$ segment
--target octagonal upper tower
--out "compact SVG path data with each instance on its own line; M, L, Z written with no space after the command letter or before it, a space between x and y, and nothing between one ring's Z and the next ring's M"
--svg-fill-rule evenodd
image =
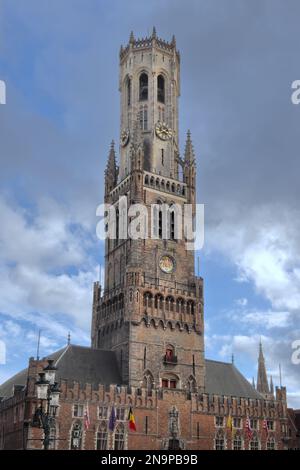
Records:
M137 121L144 140L144 169L167 177L178 178L178 165L176 159L178 151L178 98L180 94L180 57L176 47L175 36L170 43L158 38L154 27L151 37L136 40L131 32L129 43L124 49L121 45L120 54L120 71L119 88L121 95L120 150L120 180L124 179L130 172L130 141L133 137L135 126Z

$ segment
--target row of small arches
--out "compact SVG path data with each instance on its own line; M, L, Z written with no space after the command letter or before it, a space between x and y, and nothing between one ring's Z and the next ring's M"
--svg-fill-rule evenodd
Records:
M195 328L185 323L176 322L168 321L164 322L163 320L159 320L151 319L150 321L145 316L142 320L145 325L145 326L150 327L159 328L163 328L165 331L168 327L171 330L187 331L185 332L190 333Z
M186 300L180 297L174 299L174 297L170 295L164 298L160 293L153 296L151 292L145 292L143 296L143 303L144 307L148 308L163 309L163 303L165 303L165 310L167 311L181 313L187 313L193 315L195 314L196 307L194 301L190 299Z
M145 175L144 179L144 183L145 185L150 186L156 189L174 193L175 194L177 194L181 196L185 196L186 193L186 189L184 185L168 181L169 180L165 181L165 179L157 177L146 175Z
M114 322L112 322L108 325L103 328L100 328L98 331L98 345L100 344L100 340L101 336L105 336L105 335L110 333L119 328L122 328L124 322L123 319L121 319Z

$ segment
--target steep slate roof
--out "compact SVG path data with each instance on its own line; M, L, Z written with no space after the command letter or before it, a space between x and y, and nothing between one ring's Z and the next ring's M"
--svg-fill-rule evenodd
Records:
M57 373L58 380L62 379L67 380L70 385L75 381L82 384L89 383L96 387L100 384L106 385L113 384L122 384L122 380L119 371L115 354L113 351L99 350L86 347L71 345L68 346L46 357L53 359L58 368ZM205 392L211 394L261 399L262 397L243 376L236 368L233 364L220 362L211 360L206 360L206 383ZM24 369L0 386L0 397L8 397L12 395L14 385L26 385L28 369Z
M113 351L109 351L73 345L72 344L46 357L53 359L58 367L56 377L58 381L61 379L68 380L69 385L75 381L82 384L89 383L96 387L100 384L106 385L111 384L121 384L121 377L119 371L115 354ZM0 397L8 397L12 395L14 385L25 385L27 380L28 369L24 369L0 386Z
M257 399L261 399L262 397L244 377L233 364L206 359L206 382L205 391L206 393L240 397Z

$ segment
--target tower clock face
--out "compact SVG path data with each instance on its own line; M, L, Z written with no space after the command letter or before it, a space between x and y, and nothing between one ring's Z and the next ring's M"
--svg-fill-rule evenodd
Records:
M171 129L165 123L161 122L157 122L155 129L156 135L162 140L169 140L172 136L173 134Z
M173 272L175 268L175 262L173 258L167 255L163 255L160 259L159 262L159 266L161 270L165 273L169 274Z
M123 147L124 147L128 144L129 140L130 134L128 129L126 129L122 131L121 135L120 142L122 146Z

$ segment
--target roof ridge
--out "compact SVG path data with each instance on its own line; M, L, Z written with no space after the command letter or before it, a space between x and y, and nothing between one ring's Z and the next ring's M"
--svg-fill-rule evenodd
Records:
M106 349L94 348L89 346L85 346L79 345L70 344L69 346L73 348L84 349L86 349L94 351L100 351L105 352L114 353L116 352L108 349Z
M230 362L218 361L219 360L209 359L205 358L205 361L218 363L232 366L235 365Z
M60 361L67 351L71 346L71 344L68 344L62 351L62 352L58 358L55 362L55 366L57 366L57 365Z

